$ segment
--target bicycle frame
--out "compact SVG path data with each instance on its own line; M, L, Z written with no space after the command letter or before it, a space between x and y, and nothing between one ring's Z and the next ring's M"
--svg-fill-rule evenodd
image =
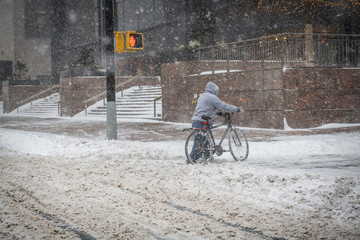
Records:
M207 131L208 132L204 135L208 135L209 134L214 146L221 146L227 134L232 127L232 124L230 119L226 117L224 123L214 126L210 126L206 129L203 129ZM215 139L213 135L212 130L222 126L225 126L223 125L227 125L227 127L224 132L219 142L219 144L216 144ZM222 150L225 152L229 152L231 150ZM210 150L209 148L209 151L213 151L215 150Z

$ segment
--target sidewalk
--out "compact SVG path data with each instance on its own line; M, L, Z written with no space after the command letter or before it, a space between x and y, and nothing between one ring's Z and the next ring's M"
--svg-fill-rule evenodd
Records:
M106 119L84 118L49 118L21 117L1 115L0 118L0 128L4 128L28 131L51 133L55 134L84 137L89 138L106 138ZM119 119L117 124L118 140L132 140L148 142L153 141L168 141L185 140L189 133L188 131L181 131L185 128L191 128L191 123L181 123L165 122L153 120L138 120L128 119L130 120ZM243 128L247 136L250 141L266 141L272 138L280 136L305 135L324 134L343 132L356 132L360 131L360 124L333 124L322 127L311 129L297 129L289 130L265 129ZM222 130L215 130L215 135L220 137Z

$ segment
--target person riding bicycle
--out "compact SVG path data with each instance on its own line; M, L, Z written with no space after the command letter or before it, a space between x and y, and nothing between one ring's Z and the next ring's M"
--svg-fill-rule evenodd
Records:
M228 104L220 99L218 96L219 88L216 84L210 81L206 85L204 93L199 97L192 119L192 128L198 129L202 129L206 128L205 122L210 125L213 123L216 113L220 110L227 112L239 112L243 111L243 108ZM195 147L199 141L202 141L202 137L199 135L195 140L194 146L193 150L190 155L192 159L195 163L197 159L201 157L199 153L196 152ZM208 120L203 119L204 116L208 117ZM207 159L210 154L208 154Z

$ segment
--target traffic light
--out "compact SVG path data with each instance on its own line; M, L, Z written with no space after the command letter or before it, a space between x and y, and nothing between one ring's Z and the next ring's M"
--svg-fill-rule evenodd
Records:
M114 51L118 53L135 52L138 50L143 50L144 46L144 42L143 35L142 33L137 33L134 31L114 31Z
M143 34L141 33L127 33L126 36L126 48L129 50L143 50Z
M125 47L124 46L124 38L123 34L119 33L116 33L115 36L115 50L113 51L118 52L119 52L123 51Z

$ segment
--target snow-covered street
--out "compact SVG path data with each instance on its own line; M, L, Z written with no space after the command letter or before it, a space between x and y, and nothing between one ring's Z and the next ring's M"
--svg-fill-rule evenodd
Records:
M230 239L360 239L360 125L329 125L314 129L298 130L244 129L249 139L250 151L248 161L235 163L230 154L224 154L208 165L189 165L185 164L184 144L188 133L180 131L191 124L168 123L153 121L118 121L118 141L108 141L104 139L106 126L104 120L77 118L43 118L0 116L0 167L1 174L0 209L0 239Z
M303 0L299 1L271 0L176 0L0 0L0 240L301 240L360 240L360 0Z

